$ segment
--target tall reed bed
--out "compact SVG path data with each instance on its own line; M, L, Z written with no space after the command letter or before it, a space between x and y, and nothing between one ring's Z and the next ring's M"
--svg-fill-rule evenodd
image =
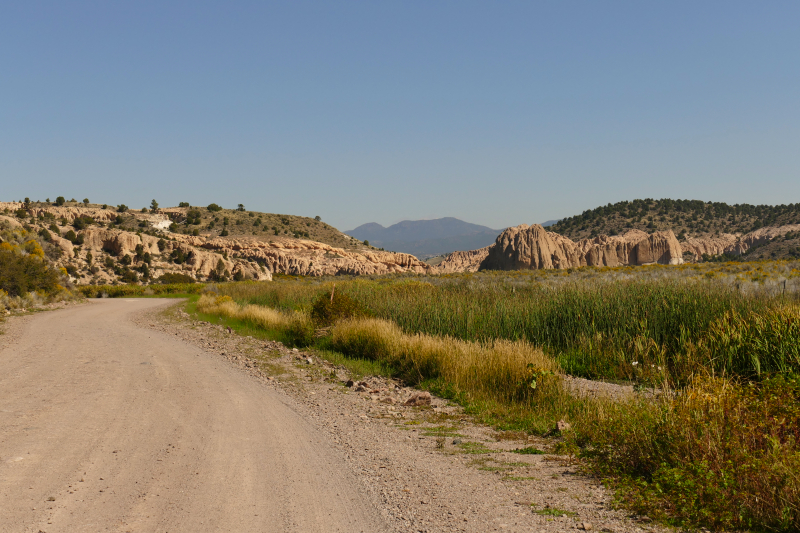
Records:
M471 398L491 399L503 402L528 402L538 389L559 386L554 378L559 370L558 365L539 349L524 341L496 340L482 343L465 341L445 336L405 333L393 322L381 319L360 317L337 321L331 329L329 338L319 341L323 345L351 357L379 361L393 368L396 374L412 384L440 380ZM313 342L313 325L308 315L297 311L283 311L252 304L240 305L228 296L205 294L197 301L197 310L203 313L219 315L244 321L261 328L292 339L299 345Z
M240 302L288 310L307 310L316 297L335 290L353 299L375 317L390 320L405 332L448 336L465 341L490 342L499 339L514 341L523 340L542 348L558 360L564 371L581 376L639 380L654 382L669 378L683 383L700 369L747 375L800 369L792 339L795 312L785 298L744 293L734 285L711 280L633 279L608 282L601 279L567 281L554 285L531 281L524 283L474 276L444 282L433 278L358 280L335 282L282 282L266 284L240 284L223 287L222 291ZM726 329L734 327L754 344L755 331L774 331L783 341L773 343L756 357L748 347L733 348L726 340ZM786 323L784 334L775 326Z
M542 433L561 417L570 421L574 430L566 434L566 444L587 459L586 466L619 486L622 500L633 510L680 524L702 525L714 529L789 531L800 530L800 362L800 312L794 299L773 292L744 291L718 280L630 279L567 278L557 284L545 283L539 275L521 279L463 275L453 279L387 279L335 281L299 280L266 284L242 283L209 288L219 293L202 296L197 309L243 320L277 332L306 331L305 341L355 357L382 361L408 381L458 394L470 411L501 425ZM557 375L564 367L593 375L681 382L682 389L654 400L634 396L620 401L598 398L576 398L566 394ZM314 328L311 309L346 309L351 317L333 321L327 337L317 339L308 333ZM348 300L347 305L336 306L330 295Z

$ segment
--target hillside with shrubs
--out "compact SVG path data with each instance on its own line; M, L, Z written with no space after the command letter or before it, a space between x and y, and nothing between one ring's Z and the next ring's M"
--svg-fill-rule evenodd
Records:
M13 227L8 221L0 221L0 312L7 314L7 309L24 309L55 301L72 299L74 295L69 289L71 285L67 271L53 266L53 259L59 256L61 250L38 235L21 227Z
M775 228L800 224L800 204L770 205L730 204L719 202L707 202L695 200L652 199L648 198L607 204L560 220L547 229L574 240L596 237L600 235L619 235L634 229L649 232L672 230L681 243L692 239L709 240L727 235L742 236L769 227ZM800 258L800 231L792 232L766 247L748 254L753 259Z
M59 197L54 201L0 202L0 219L9 230L19 230L35 236L47 248L47 259L54 267L62 269L75 285L109 285L133 283L187 283L211 281L270 280L273 272L291 274L380 274L426 267L411 256L381 251L340 232L317 217L313 218L248 211L241 203L234 209L225 209L215 203L202 207L182 203L175 207L162 207L154 199L148 208L134 209L122 204L115 205L91 203L88 198L78 201Z

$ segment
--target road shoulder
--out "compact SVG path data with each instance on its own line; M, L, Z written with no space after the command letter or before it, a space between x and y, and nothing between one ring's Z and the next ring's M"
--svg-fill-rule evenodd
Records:
M459 407L434 396L430 406L415 407L402 405L417 392L391 380L377 377L356 380L350 388L346 384L351 377L343 367L337 367L309 353L289 349L278 343L229 333L225 328L192 319L179 303L164 310L151 310L134 318L142 326L163 331L218 356L265 385L281 392L305 418L314 424L335 449L339 450L364 490L380 508L382 516L398 531L460 531L469 532L498 531L554 531L591 530L613 532L667 531L643 517L633 517L613 508L611 493L596 480L580 474L569 458L549 453L554 441L515 434L502 434L472 421ZM546 452L542 453L517 453L521 450Z

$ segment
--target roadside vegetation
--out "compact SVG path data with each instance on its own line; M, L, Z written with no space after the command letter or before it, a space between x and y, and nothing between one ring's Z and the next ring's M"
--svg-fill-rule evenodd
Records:
M240 320L288 343L378 361L398 377L461 403L469 412L499 428L541 434L551 433L556 421L565 419L573 428L562 435L561 449L582 459L585 468L610 481L619 491L620 501L637 512L672 523L702 525L713 529L796 530L800 525L800 352L800 311L798 307L800 272L796 263L779 262L751 264L735 263L564 271L500 272L429 277L413 276L344 280L279 277L272 283L236 283L206 287L196 306L199 312ZM644 392L619 400L572 396L559 377L563 373L631 383Z
M175 283L144 285L125 284L115 285L96 285L82 286L75 288L77 292L88 298L120 297L179 296L195 295L200 293L206 284L194 283Z
M52 253L52 248L48 241L41 236L21 228L12 228L7 224L0 223L0 312L9 309L26 309L37 305L74 298L74 294L70 291L66 272L52 267L48 260L48 253Z

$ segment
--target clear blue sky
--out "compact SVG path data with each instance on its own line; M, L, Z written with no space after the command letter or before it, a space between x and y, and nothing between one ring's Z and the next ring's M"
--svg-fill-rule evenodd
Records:
M387 225L401 220L452 216L497 228L572 215L608 202L645 197L687 198L742 203L800 203L800 2L485 1L305 2L98 1L46 2L0 2L0 199L72 197L142 207L155 197L162 205L219 203L230 208L241 202L249 209L320 217L343 230L371 221Z

